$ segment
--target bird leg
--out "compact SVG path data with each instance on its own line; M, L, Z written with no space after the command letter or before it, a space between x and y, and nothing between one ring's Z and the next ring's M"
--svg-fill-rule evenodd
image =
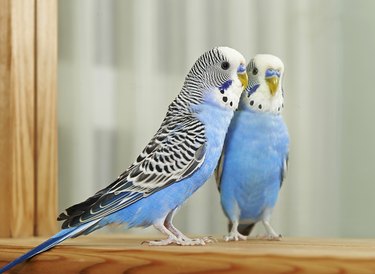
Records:
M272 227L270 223L271 216L272 212L272 208L266 208L263 213L262 220L263 225L266 231L266 234L264 235L258 235L257 238L262 239L276 241L280 241L281 239L281 235L276 233Z
M168 237L167 239L150 241L146 241L143 243L147 243L151 246L164 246L172 244L180 245L184 246L201 245L205 245L206 241L203 239L191 239L186 236L181 232L173 226L172 222L171 222L175 211L172 211L164 218L159 219L153 224L155 228Z
M224 240L227 241L232 241L247 240L247 236L245 236L239 233L238 230L238 225L239 225L238 221L234 221L232 225L232 227L230 233L228 235L224 236Z
M176 208L169 213L165 219L164 224L165 227L180 240L184 241L184 245L205 245L206 243L210 243L214 242L213 238L209 237L191 239L185 235L180 231L173 225L172 221L176 212L177 212L177 208Z
M274 241L280 241L282 237L281 234L277 234L274 230L270 224L269 220L262 220L263 225L266 231L266 234L264 235L258 235L257 238L262 239Z
M159 220L153 224L155 228L161 232L163 234L168 236L168 239L149 241L145 241L145 243L147 243L151 246L164 246L172 244L176 244L181 245L181 242L183 241L180 240L164 226L164 222L161 218L161 220Z

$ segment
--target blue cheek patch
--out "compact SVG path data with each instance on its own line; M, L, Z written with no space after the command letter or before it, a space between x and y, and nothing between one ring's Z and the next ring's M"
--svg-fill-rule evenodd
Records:
M253 93L259 88L260 84L257 84L253 86L250 85L246 90L248 94L249 97L252 93Z
M219 89L220 91L224 91L226 90L231 86L233 81L231 80L229 80L225 82L220 86L219 85Z

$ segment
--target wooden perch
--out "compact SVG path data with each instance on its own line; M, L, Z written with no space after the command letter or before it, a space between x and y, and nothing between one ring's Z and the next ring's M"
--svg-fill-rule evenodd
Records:
M253 239L246 241L225 243L221 239L217 242L206 246L188 247L175 246L159 247L151 247L141 242L153 238L140 238L127 235L116 235L114 236L90 236L69 240L53 249L40 255L17 267L8 273L53 273L57 274L82 273L92 274L97 273L148 273L152 274L163 273L274 273L375 273L375 240L323 239L308 239L288 238L275 242ZM27 239L0 239L0 266L14 259L42 241L42 238L29 238Z

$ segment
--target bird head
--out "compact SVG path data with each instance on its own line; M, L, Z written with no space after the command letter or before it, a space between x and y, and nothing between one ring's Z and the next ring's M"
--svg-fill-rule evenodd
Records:
M282 84L284 69L283 62L276 56L268 54L258 54L250 61L247 67L247 71L249 76L249 83L242 97L242 104L251 109L256 111L269 112L275 112L277 113L281 111L283 107L283 95Z
M204 101L217 106L234 110L238 107L239 100L242 92L247 86L248 82L248 76L246 70L246 62L244 57L237 51L228 47L217 47L204 53L195 63L187 76L184 87L189 89L198 91Z

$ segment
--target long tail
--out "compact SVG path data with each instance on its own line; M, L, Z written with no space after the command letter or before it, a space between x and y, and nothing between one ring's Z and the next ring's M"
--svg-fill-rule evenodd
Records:
M78 236L85 232L85 231L98 222L98 220L95 220L88 223L84 224L80 226L62 230L41 244L24 254L8 264L0 268L0 274L27 260L38 254L48 250L52 248L66 239Z

